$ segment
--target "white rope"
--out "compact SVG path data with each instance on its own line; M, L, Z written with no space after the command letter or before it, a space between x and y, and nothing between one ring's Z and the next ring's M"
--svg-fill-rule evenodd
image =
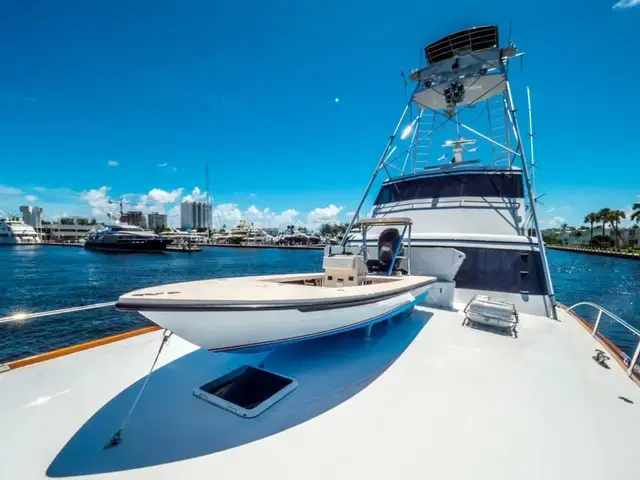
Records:
M102 308L114 306L117 302L114 301L110 302L98 303L89 305L73 307L34 313L18 312L6 317L0 317L0 324L12 322L17 322L50 316L82 311Z
M124 419L121 423L119 428L109 441L105 444L104 448L105 450L116 446L121 442L123 429L125 428L133 413L147 385L151 375L159 358L161 352L163 348L172 334L173 333L166 329L163 332L163 336L162 341L155 358L149 371L140 389L136 398Z

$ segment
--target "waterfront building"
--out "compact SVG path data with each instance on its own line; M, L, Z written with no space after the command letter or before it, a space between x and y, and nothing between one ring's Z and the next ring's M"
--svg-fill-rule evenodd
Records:
M276 227L265 227L267 228L262 228L262 232L263 231L267 234L274 237L278 236L280 232L279 231L280 229Z
M58 241L65 243L74 243L86 238L89 234L91 230L95 225L88 224L66 223L57 222L55 223L44 223L40 229L43 240Z
M148 228L151 230L155 230L157 228L165 228L167 225L167 214L162 214L155 212L157 213L152 213L148 214L147 219Z
M22 213L22 218L25 224L29 225L33 227L40 227L42 219L43 208L38 206L20 206L20 210Z
M144 215L141 211L129 211L124 213L123 213L119 220L122 224L123 223L134 226L138 226L142 228L146 228L147 224L146 219Z
M181 228L191 230L195 229L208 228L212 228L212 210L211 205L205 202L193 201L191 202L183 202L181 205Z

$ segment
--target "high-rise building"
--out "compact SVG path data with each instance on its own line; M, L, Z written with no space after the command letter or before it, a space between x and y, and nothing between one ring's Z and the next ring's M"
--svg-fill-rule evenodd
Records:
M141 211L130 211L123 213L119 220L121 222L129 225L138 226L144 228L147 226L145 217Z
M152 230L159 228L165 228L167 225L167 215L158 213L151 213L147 215L148 224L148 228Z
M212 212L211 205L205 202L194 201L192 202L183 202L181 205L181 228L191 230L202 228L212 228Z
M41 217L42 217L43 208L36 206L20 206L20 210L22 213L22 218L25 224L30 225L34 227L40 227L42 221Z

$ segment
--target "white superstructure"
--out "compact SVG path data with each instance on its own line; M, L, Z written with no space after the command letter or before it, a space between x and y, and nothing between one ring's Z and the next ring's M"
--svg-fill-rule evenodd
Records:
M0 244L10 245L25 244L38 244L42 241L33 227L24 223L22 220L16 217L6 218L0 219Z
M521 311L554 318L554 293L537 219L533 189L532 162L527 157L518 124L507 73L509 59L519 55L513 44L500 49L497 26L471 28L451 35L425 47L427 66L410 74L409 79L417 83L393 134L390 138L352 220L343 244L355 252L361 239L355 230L366 199L373 201L373 216L403 215L413 219L414 273L421 275L428 271L435 248L451 247L465 254L466 258L455 279L455 300L466 303L476 294L493 295L515 304ZM383 174L387 176L375 197L368 197L376 179ZM372 242L381 230L369 232Z

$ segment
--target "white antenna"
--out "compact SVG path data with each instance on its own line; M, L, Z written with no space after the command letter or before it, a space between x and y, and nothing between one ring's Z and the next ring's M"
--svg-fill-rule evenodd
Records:
M531 98L530 93L530 89L527 85L528 110L529 122L529 136L530 142L531 162L532 172L531 170L532 188L532 192L533 202L535 203L536 199L535 174L535 163L533 133L532 115Z

